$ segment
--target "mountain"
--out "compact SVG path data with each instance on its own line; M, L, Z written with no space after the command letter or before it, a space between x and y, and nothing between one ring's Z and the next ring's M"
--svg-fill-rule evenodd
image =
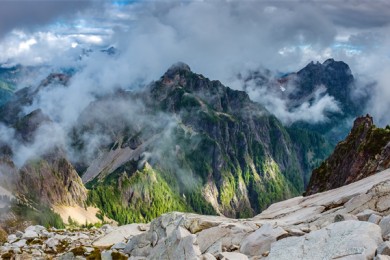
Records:
M165 212L175 210L197 212L205 214L221 214L233 217L249 217L259 212L273 202L289 198L302 192L308 180L311 169L327 155L323 152L328 146L326 140L318 134L298 129L286 129L278 119L257 103L253 102L245 92L233 90L194 72L185 64L180 63L173 66L157 81L138 92L121 90L99 97L85 108L68 134L70 147L55 146L19 168L13 170L20 179L13 187L14 192L31 203L48 206L63 205L95 206L101 209L102 214L123 223L138 221L148 221ZM24 107L30 106L41 91L51 88L67 88L72 75L52 73L37 86L21 89L0 110L1 122L14 131L20 146L32 146L46 135L41 129L50 129L53 120L39 108L26 115ZM14 146L3 145L3 157L11 162L15 155L13 149L18 149ZM34 183L34 187L28 188L28 183ZM84 185L89 189L87 197ZM302 138L302 145L296 138Z
M0 67L0 105L5 104L12 96L16 88L15 79L18 77L14 75L18 73L18 67L8 68L6 68Z
M96 206L101 210L101 214L122 223L138 221L146 222L165 212L174 210L196 212L204 214L221 214L232 217L250 217L264 209L273 202L282 200L301 193L307 183L312 168L325 158L328 144L320 134L300 129L286 129L279 120L259 104L251 101L247 93L232 89L191 71L188 65L179 63L170 68L161 78L138 91L117 90L109 94L99 96L83 110L76 122L66 135L68 146L64 147L45 137L48 132L42 130L51 128L54 121L39 108L27 114L24 108L30 106L41 92L53 88L67 88L71 81L71 75L58 73L51 74L37 86L21 89L0 110L0 121L14 133L15 143L7 146L7 140L2 140L3 157L12 165L17 147L35 147L43 141L53 147L46 151L42 149L38 154L19 168L11 167L19 179L12 188L17 197L25 199L27 204L42 205L53 207L57 205Z
M162 192L171 196L174 211L180 205L186 205L187 210L211 214L219 213L227 216L238 217L252 216L274 201L281 200L300 193L304 186L302 168L289 135L283 125L262 106L251 101L245 92L233 90L224 86L218 81L213 81L192 72L186 64L176 64L167 71L161 79L153 83L143 92L136 95L124 93L104 98L92 104L82 115L74 136L91 136L96 129L104 129L107 122L106 118L100 118L102 111L111 111L110 120L119 121L122 111L118 110L118 114L112 109L122 103L133 103L138 102L144 105L133 120L137 122L119 127L110 123L109 130L113 138L112 145L87 167L82 177L95 197L91 202L95 202L99 208L105 207L102 202L104 196L110 196L111 201L118 201L112 208L118 207L118 212L125 210L120 205L124 206L128 215L122 217L139 220L137 216L129 216L133 212L138 214L139 210L134 210L134 194L141 194L143 206L153 212L158 212L149 193L145 192L146 188L139 190L137 182L139 170L143 176L152 170L161 186L171 189ZM150 170L144 168L142 154L150 154L147 160L150 164ZM83 143L76 139L75 143L82 147ZM122 185L123 182L134 183L131 185ZM109 195L106 187L113 191ZM93 115L96 110L101 112L97 115ZM113 211L109 217L114 217ZM118 186L125 188L118 190Z
M390 167L390 127L383 128L379 128L374 125L372 117L368 115L355 119L353 127L346 139L338 144L333 152L318 168L313 171L311 178L306 191L307 195L313 194L340 187L359 180L374 174L382 170Z
M350 68L346 63L332 59L328 59L322 63L316 62L312 62L297 72L273 75L269 70L250 71L244 76L240 74L238 78L242 80L245 91L255 93L260 90L266 94L259 96L257 101L265 105L268 109L275 110L280 110L280 107L275 107L276 103L278 106L285 105L284 114L291 114L297 116L284 118L286 124L299 129L308 129L324 135L334 146L340 141L344 139L350 128L351 121L363 112L367 100L367 96L363 95L358 96L355 92L355 80ZM318 118L313 118L309 120L302 116L303 113L313 113L319 110L323 110L321 114L325 117L324 119ZM327 106L322 107L320 102L326 102ZM280 101L275 103L275 99ZM313 107L313 111L308 109Z

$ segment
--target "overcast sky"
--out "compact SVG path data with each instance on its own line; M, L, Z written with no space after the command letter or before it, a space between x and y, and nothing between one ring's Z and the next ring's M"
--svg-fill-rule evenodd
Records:
M20 63L26 65L48 64L61 67L70 66L85 48L104 48L108 46L115 46L120 50L121 56L109 61L99 55L84 61L88 75L94 75L94 83L108 88L119 85L130 85L141 80L146 82L159 78L171 64L180 61L188 63L194 71L237 88L232 80L233 75L244 69L268 68L274 71L288 72L298 70L312 60L322 62L330 57L347 62L361 84L376 80L377 84L371 91L373 97L367 110L375 116L376 121L385 124L390 121L389 110L390 88L388 84L390 63L390 0L369 0L329 1L323 0L287 1L122 1L22 0L0 0L0 63L11 64Z

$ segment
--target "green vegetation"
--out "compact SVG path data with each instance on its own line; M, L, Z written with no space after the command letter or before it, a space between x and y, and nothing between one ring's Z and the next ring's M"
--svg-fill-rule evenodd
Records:
M159 172L154 170L149 166L145 166L142 170L138 170L133 174L129 176L125 171L117 178L108 178L105 182L95 184L89 193L88 201L87 202L100 208L104 214L122 224L137 222L148 222L162 214L171 211L191 211L190 207L181 196L175 193L161 176ZM112 174L118 174L117 172Z
M194 212L196 212L200 214L209 215L216 215L216 212L209 202L207 202L204 198L201 192L201 187L199 186L191 190L187 190L185 193L186 202L190 205Z
M368 141L362 145L359 149L365 152L374 156L380 153L382 150L390 140L390 129L386 128L377 128L374 126L371 130L368 137Z
M293 142L294 146L301 164L306 174L304 176L304 186L306 187L310 179L312 170L320 166L320 165L331 153L334 147L320 134L315 132L297 128L295 127L288 127L287 131L290 137Z
M40 205L34 205L34 207L30 207L24 204L15 202L11 204L11 211L18 216L19 221L30 221L36 225L41 225L47 227L64 228L65 226L59 214L55 213L53 210L46 206ZM17 225L17 223L14 224Z

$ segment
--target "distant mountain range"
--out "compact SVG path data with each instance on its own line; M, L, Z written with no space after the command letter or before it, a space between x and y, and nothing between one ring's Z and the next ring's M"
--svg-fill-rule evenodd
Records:
M138 221L149 221L164 212L176 210L245 218L258 213L270 204L302 193L309 181L312 169L318 166L330 153L336 139L346 132L344 128L334 135L335 128L359 113L360 109L350 97L353 77L346 63L329 60L321 64L310 64L297 73L285 75L276 81L266 80L257 86L269 88L277 85L288 102L291 110L302 102L310 102L319 85L325 88L322 94L332 95L339 104L342 112L330 113L327 123L315 124L297 122L287 127L262 105L251 100L246 92L234 90L204 76L191 71L188 65L181 63L175 64L158 80L137 92L119 89L111 94L99 97L87 106L67 134L69 147L55 146L40 156L34 157L19 168L15 166L13 148L8 139L1 140L2 163L5 186L25 205L37 208L49 208L54 205L92 205L101 209L101 214L122 223ZM37 86L17 90L6 98L0 112L0 121L15 133L16 141L27 146L33 144L37 138L46 138L36 133L44 126L50 127L54 119L39 109L26 114L23 108L30 105L41 91L51 88L67 88L72 79L72 74L52 73ZM290 93L287 86L294 81L295 91ZM260 78L260 74L252 77Z
M286 108L286 113L305 113L301 106L307 106L305 110L310 111L307 107L315 106L317 101L318 109L322 109L325 119L316 121L300 119L299 114L296 120L291 120L286 124L302 129L309 129L323 135L334 145L345 138L348 133L354 119L358 116L362 114L369 97L364 94L358 95L354 92L356 83L353 75L348 65L341 61L336 61L332 59L328 59L322 63L316 62L312 62L297 72L278 75L274 75L269 71L251 71L244 76L240 74L237 78L240 78L244 84L244 89L248 92L253 92L261 90L266 93L259 98L259 102L263 102L266 107L272 111L277 104L269 100L268 96L272 96L282 101ZM327 100L329 103L324 104L320 104L321 100ZM338 107L330 107L329 104L333 100L331 104Z

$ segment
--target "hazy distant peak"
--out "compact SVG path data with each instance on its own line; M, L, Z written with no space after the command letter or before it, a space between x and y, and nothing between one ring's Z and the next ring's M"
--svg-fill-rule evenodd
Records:
M165 74L165 76L170 77L171 77L181 72L191 72L190 66L183 62L177 62L170 67Z

